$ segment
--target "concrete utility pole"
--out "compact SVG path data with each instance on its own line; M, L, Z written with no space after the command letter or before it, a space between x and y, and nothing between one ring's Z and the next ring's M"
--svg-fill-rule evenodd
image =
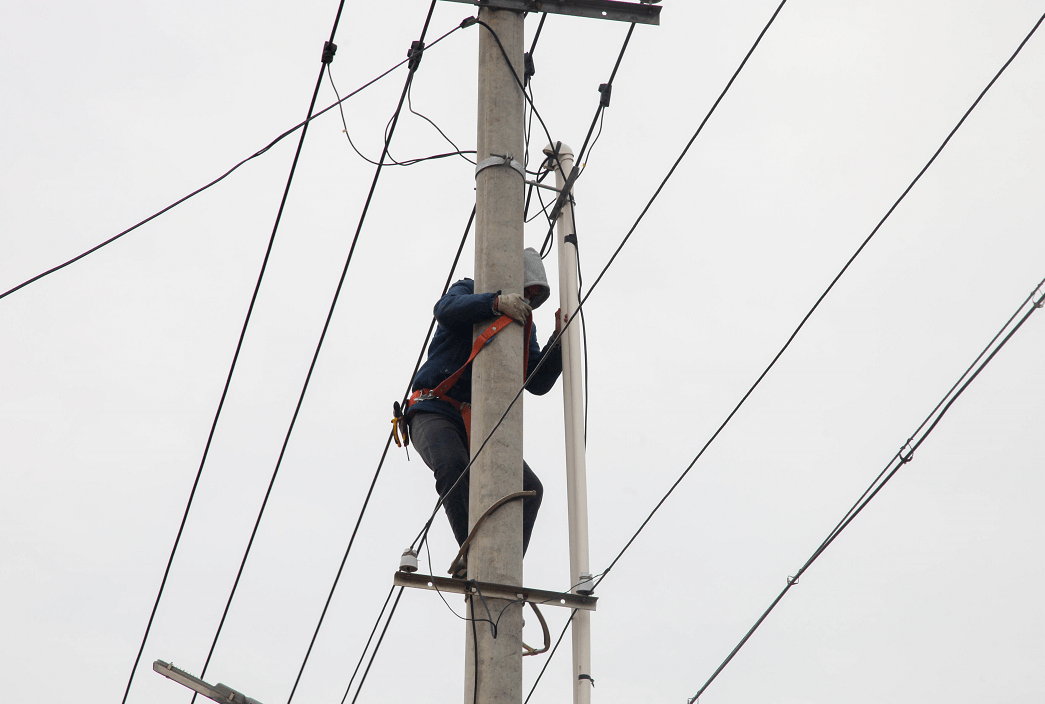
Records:
M510 67L496 39L484 26L479 29L475 292L523 293L524 175L524 98L516 76L523 76L524 35L522 11L482 7L478 18L492 27L511 62ZM520 704L522 697L522 603L508 606L508 600L471 597L471 618L499 620L495 639L489 622L467 622L465 704ZM514 323L494 337L472 364L472 387L471 450L474 455L523 384L523 328ZM503 497L522 490L523 406L520 398L470 469L470 529L486 509ZM522 501L510 501L488 517L473 540L468 555L468 579L505 585L522 586ZM490 322L476 325L476 336Z

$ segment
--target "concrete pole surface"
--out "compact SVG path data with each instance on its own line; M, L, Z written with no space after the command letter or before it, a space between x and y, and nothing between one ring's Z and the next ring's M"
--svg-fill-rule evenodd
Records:
M514 75L522 77L524 46L522 13L481 7L478 17L494 29L513 65L509 66L491 31L479 26L477 163L495 155L524 162L524 98ZM475 292L523 293L524 180L520 173L506 164L484 168L476 175L476 227ZM519 704L522 699L522 604L499 599L471 597L471 618L498 621L495 639L489 622L466 623L465 704ZM523 327L514 323L494 337L472 364L471 450L474 455L523 384ZM469 507L471 528L486 509L504 496L522 490L523 406L520 398L471 467ZM468 558L468 579L511 585L522 585L522 501L511 501L488 517L471 543ZM492 321L486 321L475 327L476 336Z
M577 321L567 328L560 341L563 360L563 386L570 566L570 584L575 590L581 582L581 574L589 574L589 551L582 376L581 370L580 327ZM568 199L561 209L557 223L557 249L558 253L560 306L564 321L572 319L578 311L577 245L565 242L566 235L575 235L572 205ZM589 704L591 700L591 612L579 609L572 619L573 669L573 704ZM558 159L561 167L556 170L556 185L561 190L574 165L574 156L570 147L560 143ZM543 149L546 156L554 153L554 144ZM590 582L581 587L590 589Z

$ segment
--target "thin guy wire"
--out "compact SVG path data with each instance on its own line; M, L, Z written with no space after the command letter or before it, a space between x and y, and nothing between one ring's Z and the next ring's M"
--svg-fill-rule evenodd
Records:
M323 70L322 65L310 103L306 119L300 137L266 250L262 265L241 330L232 361L212 423L201 460L190 494L164 573L147 625L140 647L134 662L122 700L125 704L146 644L187 520L188 516L209 452L242 347L245 336L267 267L283 212L285 208L296 169L307 133L307 124L311 119L322 81ZM194 692L193 701L196 697Z
M285 131L261 149L236 164L222 175L132 226L65 262L43 272L0 294L0 300L29 285L78 261L135 230L202 192L217 184L249 161L264 154L284 138L353 97L385 77L411 59L405 58L376 77L324 109L314 113L306 120ZM430 49L455 30L452 30L421 51Z
M213 654L223 626L228 614L271 493L298 417L324 341L330 325L364 223L383 167L378 165L355 231L345 263L317 345L298 399L273 472L229 597L203 669L204 674ZM409 87L415 71L410 70L395 112L392 125L381 156L383 162ZM319 80L321 84L323 72L321 71ZM432 0L432 9L437 1Z
M382 453L341 562L327 598L288 700L289 704L299 683L304 671L342 574L362 521L391 445L393 434L393 430L387 437ZM455 271L475 217L474 205L443 290L444 295ZM434 316L414 368L403 396L404 401L409 393L410 387L420 365L435 325Z
M784 353L822 302L875 235L933 163L968 117L986 94L1019 53L1045 19L1045 14L1043 14L1009 59L1003 65L978 96L925 165L892 205L831 282L793 332L784 345L708 441L704 445L690 464L654 508L622 550L612 562L605 572L609 572L638 536L653 516L690 471L711 444L718 436ZM659 194L664 185L663 182L654 197ZM777 13L786 1L783 0L777 9ZM673 172L679 163L677 160L671 171ZM692 138L685 150L694 142ZM706 122L706 118L701 124L701 129ZM610 261L618 255L616 251ZM649 206L643 212L643 216Z
M930 426L913 445L909 439L869 487L855 507L850 509L842 520L794 575L788 577L786 586L763 613L695 695L687 701L691 703L696 701L731 661L792 587L799 582L801 576L898 472L906 464L912 460L915 452L934 430L955 402L1027 320L1045 301L1045 294L1029 310L987 357L955 394L954 385L919 427L923 428L946 401L946 406L938 413ZM992 345L1024 306L1024 301L993 340ZM1044 279L1031 294L1031 298L1045 283ZM888 475L879 482L883 474L890 469ZM906 453L902 452L908 447L912 448ZM968 375L967 370L961 377ZM983 357L983 352L977 358Z

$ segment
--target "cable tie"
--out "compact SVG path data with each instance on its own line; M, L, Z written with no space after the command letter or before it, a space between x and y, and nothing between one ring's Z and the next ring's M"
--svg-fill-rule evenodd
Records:
M564 236L564 242L571 244L576 248L578 247L578 241L576 233L575 233Z
M526 52L524 55L524 88L528 83L530 78L535 75L535 65L530 52Z
M321 58L322 64L328 64L332 63L335 54L337 50L337 45L330 41L325 41Z
M605 83L599 85L600 99L600 106L604 108L609 107L611 98L612 88L612 84Z
M425 44L422 40L412 41L409 51L407 52L407 56L410 60L408 66L410 72L416 71L419 66L425 48Z
M1045 294L1043 294L1038 300L1033 303L1034 308L1039 309L1045 307ZM1041 287L1035 291L1041 290Z
M800 582L798 577L794 577L789 575L787 578L787 584L790 585L796 585Z
M594 679L588 674L579 674L578 676L578 680L587 680L591 682L592 687L594 687L595 683Z

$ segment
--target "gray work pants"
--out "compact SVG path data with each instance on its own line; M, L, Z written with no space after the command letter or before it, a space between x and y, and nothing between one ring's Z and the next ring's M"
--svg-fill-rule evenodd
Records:
M468 465L470 459L468 439L462 427L448 418L437 413L416 412L411 415L409 421L410 434L413 446L434 474L437 494L441 497L450 489ZM468 536L469 478L467 474L446 498L443 505L455 537L460 546ZM543 495L543 485L524 460L523 465L523 491L536 491L536 496L523 499L523 549L525 554Z

